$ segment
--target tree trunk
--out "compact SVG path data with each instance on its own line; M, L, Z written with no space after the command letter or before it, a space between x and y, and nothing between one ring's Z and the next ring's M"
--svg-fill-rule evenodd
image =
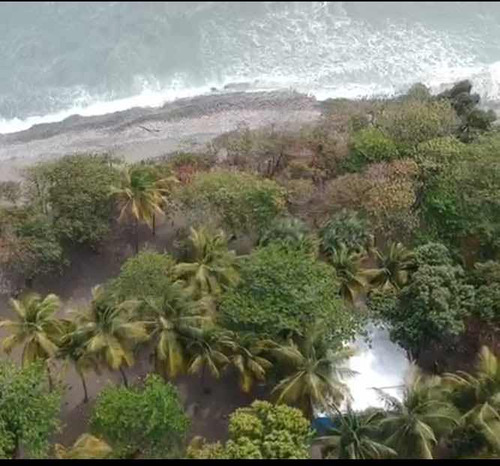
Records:
M210 389L207 387L206 380L206 367L207 366L203 365L201 381L202 390L204 394L208 394L210 393Z
M120 366L119 370L121 374L123 380L124 386L128 388L128 381L124 370L122 366Z
M135 220L135 253L138 254L139 250L139 222L137 218Z
M48 379L49 385L49 391L52 391L53 389L53 383L48 363L47 361L46 366Z
M88 394L88 392L84 375L82 374L84 373L79 372L80 377L81 379L84 392L84 398L83 402L86 403L89 401Z
M155 236L156 236L156 216L153 212L152 227L152 235Z
M12 459L19 459L20 457L20 450L19 439L16 435L15 440L15 445L12 457Z

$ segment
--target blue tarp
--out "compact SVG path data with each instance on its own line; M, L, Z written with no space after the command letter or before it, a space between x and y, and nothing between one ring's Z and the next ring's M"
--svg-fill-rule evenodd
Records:
M313 420L311 427L315 430L318 435L328 435L331 429L340 427L340 422L338 419L327 417L318 417Z

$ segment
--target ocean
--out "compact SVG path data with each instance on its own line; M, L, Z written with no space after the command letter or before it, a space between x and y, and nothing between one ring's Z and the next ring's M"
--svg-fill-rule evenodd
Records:
M500 4L484 2L165 2L81 2L0 2L0 134L25 130L35 124L59 121L73 114L98 115L140 106L156 107L174 99L208 93L232 83L243 83L246 90L294 89L323 99L330 97L352 98L399 94L418 80L437 90L459 79L469 78L484 100L500 101Z

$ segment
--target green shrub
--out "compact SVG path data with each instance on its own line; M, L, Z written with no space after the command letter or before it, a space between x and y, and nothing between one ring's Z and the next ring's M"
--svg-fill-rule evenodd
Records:
M343 166L351 171L360 171L366 164L385 161L389 161L398 158L399 154L396 144L379 129L374 127L370 127L354 133L352 140L352 150L350 156L344 162Z

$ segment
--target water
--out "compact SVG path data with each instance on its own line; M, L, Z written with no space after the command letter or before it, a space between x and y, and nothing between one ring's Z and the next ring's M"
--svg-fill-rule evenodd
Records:
M500 7L499 3L473 2L194 2L133 3L113 2L90 3L62 2L0 2L0 133L19 131L37 123L59 121L72 114L95 115L136 106L159 106L168 100L210 92L211 87L221 87L230 82L251 82L254 89L292 88L321 97L354 97L402 92L415 81L421 81L436 88L461 78L471 78L484 99L500 99Z

